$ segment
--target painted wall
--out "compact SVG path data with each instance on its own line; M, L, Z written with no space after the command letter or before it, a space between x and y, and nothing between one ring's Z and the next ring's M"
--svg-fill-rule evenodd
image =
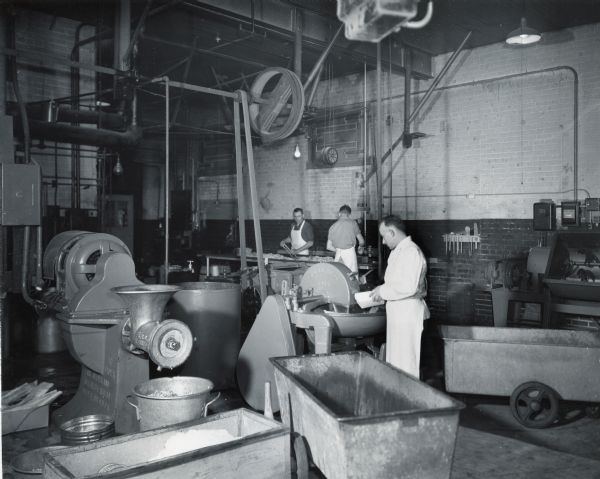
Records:
M412 149L395 148L392 161L384 164L384 197L392 196L392 210L409 220L479 218L531 218L533 203L541 198L560 200L573 198L575 159L575 129L578 135L577 157L579 197L600 196L600 162L596 159L600 145L600 24L595 24L544 35L544 43L519 50L500 44L463 51L410 129L425 133L427 137L415 141ZM291 154L296 143L306 153L307 143L304 137L294 137L275 144L254 148L259 198L267 194L273 205L269 211L261 210L261 219L289 218L293 206L303 206L312 218L331 218L342 203L355 206L362 193L355 175L362 173L360 168L306 169L307 155L296 161ZM390 85L388 72L383 71L383 149L399 137L403 127L403 78L394 75ZM322 82L317 92L315 105L361 105L364 85L362 75L351 76ZM375 110L375 71L367 74L367 97L371 111ZM414 81L411 111L423 95L429 82ZM434 72L440 71L449 55L434 58ZM374 175L368 186L371 210L374 211ZM384 212L389 210L389 198L384 198ZM392 167L391 191L389 181L390 163Z

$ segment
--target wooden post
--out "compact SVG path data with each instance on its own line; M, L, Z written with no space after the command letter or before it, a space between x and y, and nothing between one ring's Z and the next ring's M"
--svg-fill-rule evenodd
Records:
M238 92L242 105L246 147L250 188L252 212L254 227L259 275L261 302L264 302L267 296L267 279L265 266L263 256L262 239L259 214L259 206L257 193L255 172L250 125L248 101L247 92L240 90Z

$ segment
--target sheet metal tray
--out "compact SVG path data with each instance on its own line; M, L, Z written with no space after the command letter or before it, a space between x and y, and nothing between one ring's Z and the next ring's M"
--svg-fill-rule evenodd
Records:
M561 330L483 327L443 326L446 391L451 392L489 395L510 396L519 385L531 381L540 382L552 388L565 400L600 402L600 336L597 332Z
M356 478L449 478L452 462L461 403L432 388L413 377L363 352L274 358L270 359L275 369L275 378L283 422L292 429L293 434L300 434L306 441L311 459L327 478L351 479Z
M94 477L158 479L168 477L180 479L212 479L216 478L237 479L261 479L268 478L277 479L290 476L290 447L289 430L281 424L246 409L238 409L190 422L144 432L117 437L95 443L53 452L47 455L44 470L44 479L86 479ZM160 459L152 460L163 452L166 441L179 433L201 430L225 430L237 439L219 444L200 446L196 449Z

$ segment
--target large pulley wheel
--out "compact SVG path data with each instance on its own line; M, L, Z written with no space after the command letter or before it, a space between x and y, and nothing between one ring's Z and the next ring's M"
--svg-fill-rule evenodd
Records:
M250 90L251 102L249 106L250 123L253 130L260 135L263 141L267 143L286 138L294 132L302 119L305 101L303 85L297 75L286 69L278 67L274 67L261 72L255 79Z
M531 428L545 428L553 424L559 418L559 403L560 397L553 389L541 383L535 382L528 382L517 387L510 397L510 408L513 415L517 421L526 427Z

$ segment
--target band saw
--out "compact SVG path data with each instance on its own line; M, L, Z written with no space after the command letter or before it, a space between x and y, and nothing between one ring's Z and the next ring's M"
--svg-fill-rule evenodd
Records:
M376 307L366 311L361 309L356 303L354 294L359 291L359 283L357 275L340 262L314 264L303 275L298 288L282 288L281 294L270 295L266 298L240 351L236 372L240 392L249 405L258 410L264 410L265 382L274 383L272 366L269 362L270 357L299 355L304 353L304 340L297 330L304 330L310 342L314 342L314 352L318 354L331 353L333 341L340 342L347 338L370 337L385 331L386 323L385 311ZM274 387L271 391L271 402L273 411L279 411L279 404Z
M193 337L187 325L175 319L163 319L163 311L166 304L179 287L170 285L147 285L136 279L134 262L126 245L113 235L80 231L67 231L54 237L46 248L43 261L43 274L49 285L43 292L42 299L48 309L54 310L70 353L82 366L79 387L74 397L65 405L54 413L53 419L58 425L75 417L91 414L107 414L114 418L116 431L120 433L134 432L138 426L126 399L135 385L149 379L148 358L160 368L173 368L182 364L191 353Z

